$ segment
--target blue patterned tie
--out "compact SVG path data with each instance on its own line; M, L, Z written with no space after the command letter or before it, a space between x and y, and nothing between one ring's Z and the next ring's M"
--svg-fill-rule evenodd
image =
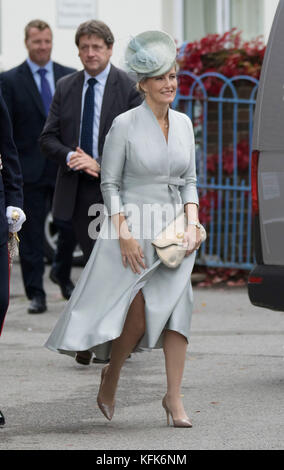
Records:
M48 81L46 78L47 69L41 68L36 72L40 75L41 81L41 95L46 115L48 114L49 110L52 100L52 94L50 86Z
M90 78L88 81L88 88L85 95L83 114L81 133L81 141L80 145L81 149L85 151L88 155L93 156L93 134L94 112L95 107L94 102L94 86L98 81L94 78Z

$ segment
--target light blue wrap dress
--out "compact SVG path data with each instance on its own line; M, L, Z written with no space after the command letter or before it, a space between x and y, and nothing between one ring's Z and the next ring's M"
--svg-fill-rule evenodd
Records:
M186 115L169 109L169 133L167 142L156 118L145 100L140 106L120 115L115 119L106 139L103 154L101 170L101 187L107 214L104 219L97 241L72 295L53 330L46 344L49 349L63 353L74 355L78 351L91 350L101 359L109 358L112 340L120 336L131 303L137 293L141 288L145 300L146 332L136 349L149 349L162 347L163 332L165 328L177 331L189 339L193 300L190 278L195 259L195 252L185 258L179 267L171 269L161 263L151 242L184 208L185 203L198 203L196 184L194 135L191 121ZM134 273L129 265L123 266L120 247L111 216L123 211L131 234L140 244L145 256L146 269L141 268L141 274Z

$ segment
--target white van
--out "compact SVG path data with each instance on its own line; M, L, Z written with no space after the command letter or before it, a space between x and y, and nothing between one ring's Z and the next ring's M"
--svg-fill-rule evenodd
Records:
M254 250L257 265L249 275L248 286L249 298L254 305L284 311L284 0L280 0L270 35L262 69L255 113L254 126L252 166L252 189L254 228Z

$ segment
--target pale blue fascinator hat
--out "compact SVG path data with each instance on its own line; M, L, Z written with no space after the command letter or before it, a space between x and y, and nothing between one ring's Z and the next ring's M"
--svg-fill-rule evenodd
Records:
M128 70L136 73L138 81L140 81L144 78L156 77L166 73L171 69L175 62L177 52L175 43L171 36L162 31L146 31L132 38L128 44L125 55L125 62Z

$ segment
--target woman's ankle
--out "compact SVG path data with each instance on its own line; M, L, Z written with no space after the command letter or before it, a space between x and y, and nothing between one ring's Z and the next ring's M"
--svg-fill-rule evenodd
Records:
M116 380L118 381L120 376L121 370L121 368L116 365L111 365L113 364L109 363L107 369L105 373L105 377L106 377L109 379Z
M173 391L175 392L171 391L172 392L167 391L166 396L166 400L171 401L181 401L182 396L180 391Z

